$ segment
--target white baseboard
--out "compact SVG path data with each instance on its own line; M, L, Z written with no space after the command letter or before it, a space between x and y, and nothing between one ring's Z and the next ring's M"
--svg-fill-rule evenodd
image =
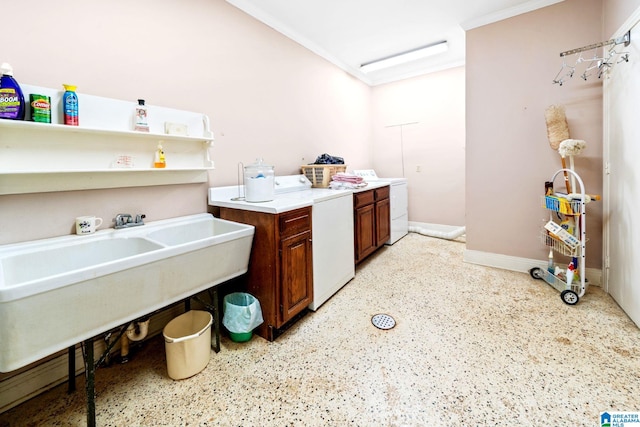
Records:
M14 375L10 374L0 382L0 414L24 402L37 395L64 383L68 380L68 361L67 352L63 352L53 357L48 358L28 369L20 371ZM180 306L174 306L154 315L151 319L147 339L161 333L164 327L171 319L184 312L184 308ZM77 347L75 355L76 363L76 376L84 373L84 363L81 349ZM97 360L107 347L104 341L97 339L94 342L94 353ZM119 344L112 349L112 353L118 352ZM193 302L191 308L196 308Z
M500 254L477 251L473 250L465 249L463 258L464 262L514 271L523 272L528 272L531 268L536 267L547 269L547 262L537 259L530 259ZM597 286L601 286L602 276L602 269L585 268L585 273L590 285Z

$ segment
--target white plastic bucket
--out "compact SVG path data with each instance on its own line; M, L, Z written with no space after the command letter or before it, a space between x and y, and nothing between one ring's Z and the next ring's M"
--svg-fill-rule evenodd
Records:
M210 360L211 332L211 327L213 319L209 311L191 310L171 320L163 330L166 354L168 375L175 380L191 377L204 369Z

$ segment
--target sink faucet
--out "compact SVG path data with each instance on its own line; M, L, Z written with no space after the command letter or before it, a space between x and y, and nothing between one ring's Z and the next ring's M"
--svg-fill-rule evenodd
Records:
M146 216L143 214L139 214L135 216L135 221L131 214L120 213L122 214L117 214L114 220L115 222L115 229L118 229L131 227L145 225L143 220Z

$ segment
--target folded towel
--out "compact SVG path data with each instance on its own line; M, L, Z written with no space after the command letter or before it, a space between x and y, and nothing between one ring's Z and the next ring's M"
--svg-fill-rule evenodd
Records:
M339 172L332 176L332 180L334 181L351 183L358 184L362 183L365 180L360 176L346 173L342 172Z
M367 182L355 183L347 182L335 181L331 181L329 184L329 188L338 190L351 189L356 189L365 187L369 184Z

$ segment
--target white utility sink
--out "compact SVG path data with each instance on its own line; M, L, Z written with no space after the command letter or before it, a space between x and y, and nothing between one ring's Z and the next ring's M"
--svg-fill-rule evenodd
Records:
M119 230L107 229L88 236L72 235L0 246L0 372L9 372L61 350L242 274L247 271L254 231L253 226L222 220L206 213L146 223L142 226Z

